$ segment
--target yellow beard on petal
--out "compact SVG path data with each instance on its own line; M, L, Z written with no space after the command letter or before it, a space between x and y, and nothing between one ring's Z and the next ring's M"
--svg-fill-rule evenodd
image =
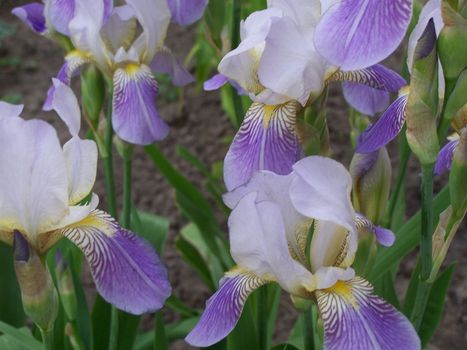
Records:
M343 299L347 304L352 305L355 309L359 308L358 304L352 291L352 285L349 283L345 281L337 281L335 285L329 288L323 290L323 292L329 293L331 294L335 294Z

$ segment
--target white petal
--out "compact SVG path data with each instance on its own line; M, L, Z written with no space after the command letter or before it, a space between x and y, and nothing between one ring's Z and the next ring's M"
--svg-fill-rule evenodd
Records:
M52 104L53 108L59 116L67 126L71 135L75 136L79 134L81 123L81 114L79 104L77 99L75 95L69 86L57 79L53 78L53 82L55 90L53 97Z
M98 153L96 143L91 140L82 140L77 137L73 137L63 147L67 168L69 187L69 201L70 205L76 204L85 198L90 193L95 182L97 166Z
M320 1L308 0L268 0L268 7L281 9L284 15L294 20L295 23L304 29L313 29L318 22L321 14L321 6Z
M0 162L2 166L0 173L0 230L9 230L18 229L34 240L37 233L47 231L47 228L59 221L68 211L68 187L65 161L58 137L53 127L43 121L35 120L25 121L19 118L1 118L0 123Z
M353 219L355 214L350 199L350 194L352 181L349 173L340 163L328 158L317 156L311 156L301 160L294 165L294 170L299 176L292 182L290 190L290 196L295 207L301 214L314 219L330 221L343 227L350 231L355 231Z
M218 69L220 73L235 81L245 90L251 93L256 94L260 92L263 88L259 83L257 75L257 69L264 45L264 41L269 31L271 23L271 18L280 16L282 12L274 8L255 12L248 17L245 21L241 23L241 34L242 40L238 47L226 54L219 64Z
M142 63L149 64L156 53L163 45L165 39L168 26L170 22L171 14L166 0L127 0L127 4L131 6L136 14L137 18L143 29L143 32L138 39L134 42L132 47L139 53Z
M337 267L320 267L314 274L317 284L317 289L324 289L329 288L335 285L337 281L347 281L355 277L355 272L352 268L348 268L344 269Z
M25 105L16 105L12 104L2 101L0 101L0 118L8 117L18 117L22 113L24 106Z
M128 48L133 40L136 33L137 25L134 11L130 6L126 5L113 8L113 12L103 27L100 32L105 43L109 45L115 53L120 47Z
M278 205L270 201L263 201L257 202L257 194L253 192L245 196L238 204L232 212L228 220L232 255L237 264L250 270L262 278L274 278L288 292L300 294L304 286L314 289L314 279L310 272L302 265L292 258L289 251L282 214Z
M274 19L267 37L264 51L261 57L258 69L259 82L264 86L279 94L287 96L298 101L303 105L305 105L311 93L319 94L324 86L324 77L326 66L320 55L315 51L312 36L305 32L289 17L285 17L280 19Z

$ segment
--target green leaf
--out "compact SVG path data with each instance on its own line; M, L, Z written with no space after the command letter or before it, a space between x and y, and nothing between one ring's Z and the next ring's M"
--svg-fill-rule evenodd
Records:
M467 103L467 93L466 95L467 87L467 70L464 70L460 75L457 80L456 84L447 101L444 114L448 119L453 119L456 115L459 110Z
M181 254L183 259L196 271L203 281L205 283L206 283L211 290L215 290L217 284L212 279L209 269L206 264L203 258L199 253L196 248L183 238L179 236L176 240L175 244L177 248Z
M441 320L444 308L446 296L456 265L452 264L443 271L435 281L432 286L419 332L423 347L428 343L433 336Z
M272 350L299 350L298 348L291 344L285 343L284 344L280 344L275 346L269 349Z
M235 328L229 335L227 339L227 350L234 350L259 349L259 341L257 336L257 332L254 319L254 315L253 311L254 307L254 298L249 297L246 302L240 318Z
M27 328L20 328L20 329L13 327L6 323L0 321L0 332L4 334L4 335L0 337L0 346L2 343L9 344L14 343L15 347L10 347L10 349L19 350L19 349L36 350L43 350L42 343L35 339ZM4 349L2 346L1 349ZM6 346L5 349L8 349Z
M194 309L189 307L173 294L165 301L165 306L173 310L183 317L190 317L198 315L198 311Z
M179 172L175 169L155 145L145 146L145 150L170 184L176 191L176 199L184 216L197 225L202 235L204 241L209 248L211 253L219 259L227 269L231 262L223 260L222 251L227 248L223 245L219 246L215 238L218 237L223 237L223 233L211 208L210 204L207 200L197 189L194 185L190 182Z
M420 280L419 276L420 270L420 263L417 259L417 264L412 272L411 276L404 300L403 308L402 311L407 317L411 317L413 308L415 304L415 300L417 292L419 280Z
M392 247L380 249L376 257L372 270L369 272L368 277L369 281L374 283L374 281L381 277L387 271L391 269L394 265L398 263L400 259L416 248L420 241L420 232L421 216L419 211L397 231L395 232L396 238L394 245ZM446 209L449 204L449 189L446 185L439 194L433 199L433 214L434 226L435 226L442 211Z
M17 327L24 325L25 317L23 310L21 298L21 293L17 282L13 264L12 248L4 243L0 242L0 274L2 281L0 284L0 320Z
M161 312L157 312L155 316L155 320L154 341L154 345L153 349L156 350L167 350L169 349L168 342L165 331L164 323Z
M380 296L381 296L396 308L400 310L400 305L397 294L395 288L395 282L392 276L391 271L387 271L381 278L377 280L374 286L375 288L375 293Z
M149 241L156 250L161 255L164 250L170 223L168 219L151 213L139 210L132 206L131 229L140 236Z

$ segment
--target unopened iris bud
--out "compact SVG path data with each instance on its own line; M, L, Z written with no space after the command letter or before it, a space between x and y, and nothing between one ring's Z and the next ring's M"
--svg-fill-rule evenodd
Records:
M100 116L102 109L105 97L105 82L101 72L97 68L93 66L89 66L82 75L81 80L81 92L82 96L83 106L92 123L96 126Z
M428 23L428 24L423 34L417 43L414 54L412 73L410 83L410 90L406 107L406 122L407 130L406 132L407 140L412 150L417 156L422 164L426 165L435 163L439 150L439 143L437 134L438 94L438 59L436 45L436 33L433 18Z
M388 201L391 181L391 165L387 150L384 147L379 150L371 153L355 153L350 166L350 172L353 181L352 198L355 210L361 213L376 224L380 222L383 216Z
M451 6L448 1L443 1L441 6L442 10L442 16L444 24L444 27L439 36L438 44L440 59L442 63L445 77L449 80L452 79L457 79L461 71L465 69L465 59L467 56L467 47L465 44L465 39L467 36L467 20L461 14L456 12Z
M452 208L453 208L453 214L456 219L462 218L467 208L467 127L464 127L460 134L459 142L454 152L449 180L450 195Z
M77 299L76 295L72 276L71 271L67 262L63 258L63 257L59 250L56 255L56 273L59 293L61 302L67 316L68 320L72 321L76 319L77 311Z
M15 230L13 239L14 263L17 279L20 286L24 311L39 328L44 331L50 331L53 327L58 311L58 300L56 291L49 272L37 254L20 232Z

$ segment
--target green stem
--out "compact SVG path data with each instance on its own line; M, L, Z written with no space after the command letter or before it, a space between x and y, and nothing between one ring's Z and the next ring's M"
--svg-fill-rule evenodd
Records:
M266 350L268 345L267 332L267 326L268 316L267 318L268 310L268 291L267 286L262 286L259 291L257 303L257 324L258 328L259 350Z
M388 210L388 215L383 227L391 227L393 217L397 202L403 186L407 170L408 162L411 152L405 136L402 136L401 139L402 145L401 143L400 159L399 170L396 181L395 187L392 193L390 198Z
M107 122L105 134L105 153L102 157L103 164L104 168L104 172L106 193L107 205L109 214L113 217L117 217L116 202L115 187L114 178L112 149L113 143L112 111L112 92L110 92L109 97L106 121Z
M131 212L131 208L132 204L131 200L132 194L131 196L132 188L131 189L132 181L132 157L131 146L126 146L129 148L125 151L124 162L123 195L123 210L121 223L123 227L128 229L130 228Z
M414 306L413 307L411 316L411 320L416 330L419 331L422 322L431 288L432 284L426 281L421 280L418 282Z
M315 333L314 317L313 316L312 308L310 305L304 312L304 340L305 350L315 350L315 341L314 337Z
M421 271L420 275L421 281L426 281L430 275L432 267L432 245L433 223L433 209L432 205L433 195L433 171L434 165L430 164L428 165L422 165L422 174L421 199L422 203L421 210L421 241L420 245L421 265Z
M53 328L49 330L43 330L43 329L39 327L41 333L42 339L44 346L45 350L54 350L54 335Z
M117 348L118 342L119 324L119 320L118 318L119 314L118 310L115 306L111 306L111 319L110 330L109 345L108 349L111 350L116 350Z

